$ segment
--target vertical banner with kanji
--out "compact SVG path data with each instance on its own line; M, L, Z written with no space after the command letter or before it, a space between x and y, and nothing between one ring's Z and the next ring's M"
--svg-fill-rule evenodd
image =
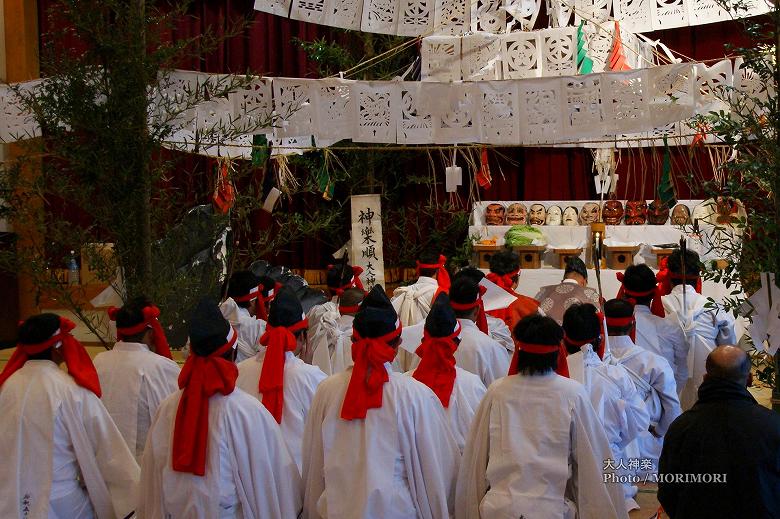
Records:
M350 259L351 264L362 267L364 271L361 278L366 289L370 290L376 283L384 287L384 267L382 237L381 208L380 195L358 195L351 197L352 247Z

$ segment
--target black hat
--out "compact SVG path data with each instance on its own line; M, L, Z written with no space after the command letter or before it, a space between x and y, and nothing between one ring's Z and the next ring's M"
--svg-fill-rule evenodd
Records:
M392 332L397 329L398 316L392 304L381 286L375 285L362 302L359 310L355 317L353 324L354 329L363 337L380 337Z
M232 298L246 296L249 292L257 287L260 283L260 278L251 272L249 271L235 271L230 278L227 292L227 296Z
M587 269L584 262L579 257L571 256L566 259L566 265L564 275L574 272L582 276L586 281L588 278L588 274Z
M645 264L632 265L627 268L623 277L623 284L627 290L637 293L644 293L655 289L657 284L655 273Z
M35 315L25 320L19 329L19 334L18 341L23 344L38 344L46 341L53 336L56 331L60 328L60 317L52 313L42 313L44 314Z
M431 337L446 337L452 335L457 323L456 316L450 304L450 299L447 294L442 292L437 296L425 321L425 330Z
M613 299L606 302L604 306L604 313L606 318L627 318L633 316L634 312L633 306L627 301L620 299Z
M189 335L191 348L194 353L201 356L207 356L226 343L231 328L229 323L223 316L216 302L210 298L204 298L198 304L189 319Z
M287 287L282 287L278 292L270 305L268 320L269 326L278 326L289 327L301 321L305 318L302 306L298 298L292 290Z
M342 260L328 266L326 282L329 288L340 288L350 283L354 275L352 266Z
M449 294L449 298L452 302L460 304L469 304L475 302L479 295L479 284L469 277L464 276L455 280L450 289Z

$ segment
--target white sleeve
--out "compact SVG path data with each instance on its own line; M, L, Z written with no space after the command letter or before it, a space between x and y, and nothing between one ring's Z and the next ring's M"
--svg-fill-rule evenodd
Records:
M736 345L738 339L736 336L734 319L732 315L722 309L719 309L716 316L717 321L718 333L716 340L717 345Z
M151 439L158 433L157 429L162 426L160 420L160 409L153 418L152 424L148 432L146 443L141 461L141 479L139 489L138 505L136 512L139 519L154 519L165 517L162 493L162 469L168 458L166 453L156 453L156 445L161 444Z
M657 434L664 435L668 429L669 425L681 414L680 402L677 393L677 385L671 368L666 360L657 355L658 361L652 370L651 375L652 379L650 383L657 393L661 403L662 413L655 428Z
M629 377L618 383L621 391L621 398L618 404L623 414L622 426L620 429L620 440L618 444L619 448L623 449L641 433L648 431L650 424L650 415L646 405L634 383Z
M322 436L322 424L324 419L327 396L321 388L315 393L304 428L302 458L302 475L304 494L302 519L322 519L317 510L317 504L325 491L324 470L324 446Z
M465 446L458 476L455 505L455 519L480 519L480 504L489 489L486 474L489 459L490 439L490 423L492 404L492 397L488 393L483 399L474 417L470 431Z

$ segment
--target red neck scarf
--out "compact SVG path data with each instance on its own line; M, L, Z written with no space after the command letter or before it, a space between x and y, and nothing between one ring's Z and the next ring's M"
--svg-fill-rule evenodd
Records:
M354 366L341 410L341 418L346 420L365 419L368 409L382 408L383 385L390 380L384 364L391 361L395 358L396 350L387 344L401 335L402 327L399 322L397 329L385 335L375 338L363 338L353 329L352 357L354 361Z
M258 297L258 301L256 307L256 317L264 321L268 322L268 308L270 304L275 298L278 292L282 287L282 283L276 282L273 288L269 290L268 295L264 296L261 291Z
M513 278L519 275L520 271L519 269L512 272L502 275L492 272L488 273L486 276L487 279L511 294L516 296L516 294L512 288L514 282Z
M349 314L353 314L357 313L360 309L360 305L348 306L343 306L339 305L338 308L340 314L342 315Z
M294 333L308 328L308 320L304 319L289 327L277 326L267 326L266 330L260 339L260 344L266 346L266 350L258 386L259 391L262 395L262 403L281 425L284 401L283 388L283 380L286 352L295 350L297 341Z
M416 264L416 273L418 277L421 275L421 270L438 270L437 281L439 288L436 295L440 292L444 292L448 293L451 285L449 274L445 267L447 259L444 255L440 255L436 264L424 264L417 261Z
M478 310L475 322L479 330L486 334L489 334L489 330L484 305L483 297L486 291L485 287L479 284L479 293L477 299L472 303L457 303L450 300L450 306L456 311L467 311L478 307Z
M31 344L17 343L16 348L0 375L0 388L6 380L23 366L29 360L29 356L39 354L53 347L58 343L62 343L58 348L64 360L69 374L78 385L93 392L96 396L101 397L101 389L97 373L90 357L82 344L70 333L76 326L73 322L60 316L60 328L52 337L41 343Z
M518 352L522 350L534 354L544 355L558 351L556 374L569 378L569 373L567 359L568 353L565 348L563 342L556 345L547 345L524 343L519 341L515 341L515 351L510 364L508 375L516 375L519 373L518 360Z
M636 343L636 322L634 316L620 318L616 317L606 317L606 323L608 327L619 328L624 328L632 325L631 331L629 335L632 341L632 342Z
M143 314L144 320L135 326L121 328L117 327L117 338L122 341L126 337L142 333L147 327L152 329L152 342L156 353L167 358L172 359L172 355L170 349L165 333L158 319L160 315L160 311L158 307L151 305L143 308ZM108 310L109 317L112 321L116 321L117 315L119 309L111 306Z
M340 287L334 288L332 290L335 295L340 297L347 289L352 288L357 288L365 292L364 286L359 276L364 272L363 268L359 266L352 266L353 277L351 278L350 282ZM335 268L333 265L328 265L328 270Z
M234 347L238 336L232 326L226 343L207 356L201 356L191 353L184 364L178 380L179 387L183 389L175 419L173 436L172 459L173 470L180 472L187 472L200 476L205 476L205 470L209 431L208 414L210 398L217 393L228 395L234 391L238 370L235 364L221 357Z
M428 334L427 329L424 333L422 342L415 352L422 360L412 376L433 390L436 394L444 407L448 408L456 377L456 361L454 354L458 346L455 340L461 333L461 326L459 322L457 328L451 335L444 337L433 337Z
M665 317L665 311L662 302L661 297L667 294L663 294L663 289L660 283L658 283L658 276L656 276L657 283L655 287L649 290L643 292L633 291L624 286L624 273L617 271L616 276L617 280L621 282L621 287L616 297L618 299L624 299L635 306L637 302L635 298L644 298L653 295L650 306L652 314L661 317Z

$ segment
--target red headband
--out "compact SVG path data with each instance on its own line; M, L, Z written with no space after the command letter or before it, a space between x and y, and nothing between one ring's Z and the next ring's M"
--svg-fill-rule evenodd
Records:
M44 342L31 344L17 343L16 348L7 363L0 376L0 387L17 371L23 367L31 355L37 355L61 343L59 350L65 362L69 374L79 386L89 390L99 397L101 396L101 389L98 375L90 357L83 345L70 333L76 326L73 322L60 316L59 321L59 330Z
M259 298L261 290L260 285L252 287L248 293L244 295L240 296L233 296L233 300L237 302L249 302L255 299Z
M446 269L446 263L447 259L444 255L440 255L436 264L424 264L417 261L416 264L416 273L419 278L421 270L438 270L437 281L440 289L445 292L449 291L451 283L448 271Z
M607 326L617 328L630 326L635 324L635 319L633 316L623 317L611 317L607 316L606 318Z
M341 418L346 420L365 419L368 409L382 408L382 394L384 384L389 381L389 376L384 366L384 362L391 362L395 357L397 351L388 344L401 335L403 325L399 322L396 329L389 333L375 338L363 338L353 327L352 357L355 362L341 410Z
M234 363L221 357L235 346L238 335L231 325L230 331L225 343L207 356L201 356L191 352L183 367L178 380L182 392L178 406L174 424L172 455L173 470L180 472L187 472L204 477L209 433L209 400L216 392L225 395L233 392L238 374L238 369Z
M267 321L268 319L268 306L275 298L278 293L278 291L282 288L282 284L278 282L275 282L274 287L269 289L267 297L262 295L262 288L258 299L258 304L256 309L257 315L256 313L257 318Z
M665 311L662 302L662 296L666 295L658 274L656 276L656 286L649 290L642 292L630 290L624 285L624 273L619 272L615 275L621 283L621 287L617 295L617 299L624 299L635 306L637 302L635 298L643 298L653 295L650 305L651 312L655 315L661 317L665 317Z
M117 327L117 338L122 340L126 337L138 334L149 328L152 330L152 340L154 347L154 351L158 354L167 358L172 359L172 355L170 349L165 333L159 321L160 309L152 304L143 308L142 313L144 320L136 325L128 327ZM109 317L112 321L116 321L119 309L115 307L109 307L108 312Z
M455 341L462 331L462 325L458 322L455 331L450 335L443 337L431 337L425 329L422 342L415 352L421 359L420 363L414 372L412 376L433 390L445 408L448 408L456 377L456 361L454 355L458 345Z
M285 357L286 352L295 350L297 342L294 333L308 328L308 319L304 319L288 327L267 325L265 333L261 337L259 343L267 347L258 384L258 389L262 396L262 403L276 419L277 423L281 423L284 401L283 389Z
M569 373L567 359L567 353L562 342L556 345L546 345L525 343L515 340L515 351L510 364L508 375L515 375L519 373L518 358L519 351L542 355L558 351L556 373L560 375L569 378Z
M489 332L487 321L486 313L484 309L484 304L483 297L487 290L483 285L479 285L479 290L477 299L472 303L457 303L450 300L450 306L456 311L467 311L475 308L479 308L475 321L478 328L483 333L488 334Z
M488 273L486 276L487 279L508 292L512 293L512 286L514 282L513 278L519 275L520 271L519 268L516 270L502 275L492 272Z
M365 290L361 280L359 276L364 272L363 268L359 266L351 266L353 275L349 283L336 288L332 289L337 296L341 296L347 289L352 288L357 288L365 292ZM335 268L334 265L328 265L328 270Z
M360 309L360 305L346 306L339 305L338 307L339 313L343 315L346 314L352 314L357 313Z
M576 340L569 338L564 332L564 343L570 346L580 348L588 344L593 344L598 340L598 336L593 338L584 340Z

